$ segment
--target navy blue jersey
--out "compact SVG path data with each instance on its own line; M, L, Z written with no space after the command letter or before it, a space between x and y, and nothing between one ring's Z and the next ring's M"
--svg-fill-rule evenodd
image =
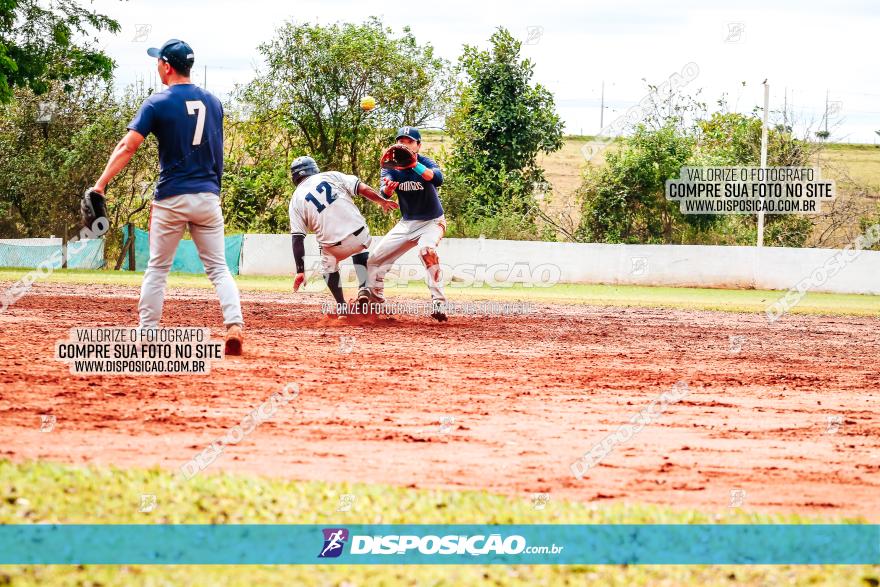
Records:
M444 213L437 190L443 184L443 175L438 165L431 159L419 153L418 161L434 171L434 176L430 182L425 180L412 169L403 170L381 169L381 177L400 183L396 188L402 219L407 220L431 220L441 217Z
M158 200L181 194L206 192L219 194L223 169L223 108L219 100L207 91L192 84L175 84L163 91L150 96L143 104L128 128L137 132L145 137L151 133L157 137L160 167L160 174L154 198Z

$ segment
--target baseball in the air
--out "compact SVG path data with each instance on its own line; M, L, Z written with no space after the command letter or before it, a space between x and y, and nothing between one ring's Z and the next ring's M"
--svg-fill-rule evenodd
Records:
M373 110L376 106L376 100L371 96L366 96L361 99L360 106L365 111L369 111Z

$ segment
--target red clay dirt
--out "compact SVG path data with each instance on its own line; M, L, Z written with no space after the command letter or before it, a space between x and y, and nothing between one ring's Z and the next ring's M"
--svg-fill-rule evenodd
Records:
M289 382L300 383L300 396L219 458L207 471L227 470L298 479L387 483L404 486L480 489L527 498L531 492L549 492L552 499L645 502L713 512L729 511L731 490L745 489L744 510L858 517L880 523L880 419L877 408L879 319L869 317L788 316L771 326L758 314L537 304L529 317L455 317L440 325L426 317L404 316L346 323L320 316L323 294L244 294L245 355L214 363L209 376L72 376L65 364L53 358L55 344L73 327L135 325L138 292L133 288L39 284L0 318L0 458L177 469ZM691 392L578 480L571 475L570 464L681 379ZM216 338L223 336L218 303L209 290L171 290L166 303L164 326L213 326ZM40 432L40 414L56 415L54 431ZM741 352L730 352L730 335L744 336Z

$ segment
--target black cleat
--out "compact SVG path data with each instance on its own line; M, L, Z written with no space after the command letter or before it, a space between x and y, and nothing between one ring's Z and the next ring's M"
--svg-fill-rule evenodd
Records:
M371 298L369 290L366 288L361 288L358 292L357 297L355 301L355 305L357 312L362 314L366 312L371 302Z
M445 304L444 302L435 299L432 303L432 310L431 317L439 322L444 322L448 320Z

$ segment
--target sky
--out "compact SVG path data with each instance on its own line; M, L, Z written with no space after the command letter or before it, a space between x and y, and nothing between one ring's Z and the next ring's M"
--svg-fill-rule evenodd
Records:
M735 2L624 0L620 1L482 2L455 0L401 4L402 9L392 12L387 2L336 0L286 2L250 1L95 0L89 5L121 22L121 34L100 36L101 47L118 63L117 82L121 87L142 78L150 85L156 64L144 51L171 38L182 38L194 48L196 63L192 80L224 98L238 84L246 83L260 64L259 44L272 38L276 28L284 21L330 23L338 21L359 22L376 15L397 31L408 25L420 43L431 43L440 55L455 62L464 44L486 47L493 30L502 25L523 42L523 56L535 62L535 80L554 92L557 108L569 134L594 134L639 102L647 93L646 82L659 85L688 66L699 74L682 89L686 92L701 90L700 98L712 107L725 96L730 110L748 112L763 104L763 80L769 80L771 118L781 122L784 103L799 135L824 126L827 97L832 140L880 144L880 70L877 66L877 32L880 27L880 4L842 0L834 2L807 0L798 2L739 0ZM603 81L605 110L600 108Z

